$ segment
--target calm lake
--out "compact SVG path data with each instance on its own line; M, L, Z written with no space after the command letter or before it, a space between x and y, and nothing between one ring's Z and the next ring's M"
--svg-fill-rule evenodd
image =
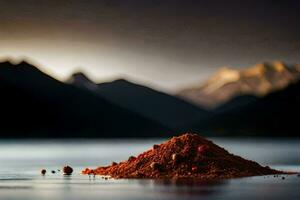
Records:
M202 182L184 181L186 182L143 180L106 180L99 177L92 177L80 175L81 170L87 167L93 167L109 164L113 161L119 161L127 159L131 155L135 155L148 149L155 143L161 143L164 139L150 140L49 140L4 140L0 141L0 199L20 199L24 200L71 199L77 200L90 199L126 199L130 200L141 199L145 200L174 199L248 199L300 199L300 177L293 175L281 177L268 176L244 178L211 182ZM277 169L295 171L300 171L300 139L280 139L276 140L247 138L238 139L224 138L210 138L217 144L233 153L258 162L263 165L268 165ZM49 171L60 169L67 164L72 166L75 171L72 176L64 176L59 173L53 174ZM47 169L48 173L44 176L39 175L42 168Z

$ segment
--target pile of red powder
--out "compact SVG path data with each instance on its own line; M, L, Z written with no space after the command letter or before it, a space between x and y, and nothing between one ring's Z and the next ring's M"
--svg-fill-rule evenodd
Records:
M168 178L189 178L212 179L219 179L241 177L262 175L279 174L285 173L280 171L274 170L268 167L263 167L257 163L229 153L229 152L200 136L195 134L185 134L178 137L175 137L159 145L154 145L153 148L135 157L131 156L128 160L118 163L113 162L110 166L100 167L96 169L86 169L82 172L83 174L106 175L115 178L151 178L155 179Z

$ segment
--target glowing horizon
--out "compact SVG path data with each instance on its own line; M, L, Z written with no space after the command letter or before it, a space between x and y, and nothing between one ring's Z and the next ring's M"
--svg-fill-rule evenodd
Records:
M105 1L92 1L88 3L84 1L61 2L57 1L46 1L42 3L21 1L17 4L9 1L0 1L0 58L9 57L15 59L27 58L38 65L43 71L60 80L65 80L74 72L81 71L88 75L93 81L100 82L107 81L121 77L165 91L173 93L180 89L190 85L199 84L221 67L226 66L231 66L235 68L244 68L265 61L281 60L290 63L298 63L300 59L300 33L298 8L300 4L293 2L252 1L240 3L234 2L221 3L215 0L202 2L186 1L143 1L133 0L129 2L121 1L109 3Z

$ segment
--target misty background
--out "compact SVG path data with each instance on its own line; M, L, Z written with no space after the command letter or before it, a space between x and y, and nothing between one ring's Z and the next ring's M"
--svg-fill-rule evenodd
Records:
M88 1L80 0L51 1L41 0L16 0L6 1L0 0L0 56L3 60L9 57L16 60L26 58L37 64L43 71L61 80L66 80L73 72L82 71L95 81L101 82L122 77L168 92L174 92L183 87L203 81L217 69L222 66L232 66L236 68L247 67L262 61L281 60L291 63L299 62L300 38L299 15L300 2L295 0L275 1L268 0L252 1L228 1L164 0L149 0L145 1L135 0L92 0Z

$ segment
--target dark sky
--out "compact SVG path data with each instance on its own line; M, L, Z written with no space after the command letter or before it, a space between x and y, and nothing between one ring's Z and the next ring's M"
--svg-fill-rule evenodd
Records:
M73 71L82 70L95 80L102 81L122 76L172 92L180 87L199 82L203 80L221 66L246 67L262 61L281 60L291 63L299 63L300 57L300 1L294 0L205 0L91 0L0 0L0 57L9 56L13 58L28 57L40 65L43 70L61 79L66 79Z

